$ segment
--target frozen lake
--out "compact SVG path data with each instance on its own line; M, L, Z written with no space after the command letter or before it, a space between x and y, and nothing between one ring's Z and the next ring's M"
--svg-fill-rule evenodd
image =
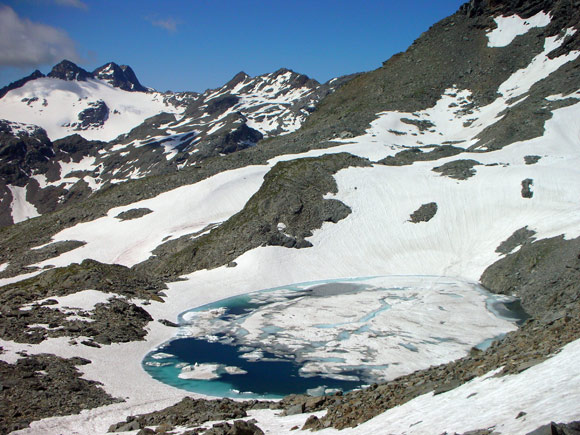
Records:
M473 346L486 346L494 338L516 328L515 323L525 318L517 302L505 297L490 294L477 284L453 278L429 276L389 276L324 281L296 284L255 292L222 300L186 311L179 316L180 330L175 338L147 355L143 362L145 370L160 381L179 388L207 395L252 398L258 397L273 398L295 393L325 394L340 390L347 391L376 382L380 382L464 356Z

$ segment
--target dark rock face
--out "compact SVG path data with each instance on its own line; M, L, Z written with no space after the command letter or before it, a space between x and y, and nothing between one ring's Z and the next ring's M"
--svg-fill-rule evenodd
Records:
M205 109L208 114L213 115L224 112L228 109L234 106L239 102L239 98L234 95L230 95L221 97L211 100L207 105L206 109Z
M535 155L528 155L524 156L525 165L532 165L538 162L541 158L541 156Z
M126 91L143 92L148 92L147 88L143 87L140 83L131 67L124 65L120 66L113 62L110 62L92 71L94 78L108 82L111 86L119 88Z
M433 168L433 171L438 172L447 177L459 180L465 180L475 175L476 171L473 167L482 164L474 160L469 159L467 160L458 160L446 163L441 166Z
M389 166L399 166L410 165L417 161L432 161L462 153L464 150L460 148L449 145L445 145L441 146L435 147L430 151L426 152L419 148L412 148L401 151L394 156L389 156L377 162Z
M529 230L526 226L515 231L509 238L504 241L497 247L496 252L503 254L508 254L512 251L517 247L534 241L536 232L532 230Z
M427 222L431 220L435 215L438 209L438 205L434 202L421 205L415 212L410 215L410 222L415 223L423 222Z
M0 89L0 98L4 97L9 91L19 88L23 86L30 81L40 78L42 78L46 76L38 70L35 70L32 74L16 81L11 83L8 85Z
M580 21L580 11L576 2L567 0L471 0L460 8L460 13L464 14L471 18L475 18L484 16L507 15L511 15L516 14L523 18L528 18L542 11L551 11L551 22L546 30L548 36L552 36L558 33L561 29L574 26ZM577 50L580 45L580 38L576 34L567 41L564 46L556 50L552 55L557 56L568 53L572 50Z
M97 100L99 101L89 103L89 107L85 109L78 114L79 123L75 124L75 130L85 130L91 128L100 127L104 125L109 116L109 108L103 100Z
M0 197L0 226L12 225L11 207L12 195L7 185L26 187L26 200L35 206L38 212L42 214L50 212L84 198L93 192L85 182L80 179L85 175L97 175L85 172L79 173L61 174L60 162L78 162L86 156L96 156L105 144L98 141L89 141L76 134L53 142L48 139L45 130L39 127L0 120ZM37 179L32 177L36 175L41 175L45 177L47 182L52 183L65 176L78 177L79 181L73 185L50 185L42 187ZM1 192L5 192L3 198Z
M539 240L532 243L525 243L518 251L503 258L486 269L480 279L482 284L493 292L501 294L514 295L520 298L523 308L531 315L541 317L547 310L556 311L564 309L572 304L578 304L580 296L580 281L577 276L580 271L580 238L568 240L561 237Z
M70 81L76 80L81 81L85 81L90 78L96 78L107 82L112 86L126 91L147 92L147 88L143 87L140 83L131 67L124 65L120 66L112 62L110 62L96 69L91 73L79 67L75 64L67 60L64 60L52 68L48 76L49 77Z
M38 127L23 128L19 129L18 125L4 120L0 120L0 183L11 184L23 187L33 170L39 173L45 173L51 165L50 159L55 156L51 143L46 134L46 131ZM21 132L13 133L13 128Z
M90 78L93 78L92 74L85 70L79 67L74 63L67 60L63 60L63 61L53 67L51 71L47 76L53 78L69 81L85 81Z
M240 83L249 78L248 74L244 73L246 72L240 71L242 72L237 73L230 81L226 83L225 87L231 89L233 88Z
M533 185L533 179L527 179L523 180L521 184L522 185L521 194L523 198L531 199L533 196L533 192L531 188Z
M0 361L0 433L7 433L27 427L33 421L52 416L77 414L85 410L121 401L111 397L100 388L96 382L83 379L75 366L87 364L91 362L80 358L66 359L60 358L53 355L36 355L23 357L14 364L10 364Z
M132 209L121 213L114 217L121 220L128 220L137 219L153 212L153 211L147 208L135 208L137 209Z
M262 133L249 127L244 123L233 131L229 132L220 138L215 146L215 151L223 154L227 154L239 151L248 148L257 144L263 137Z
M104 148L105 143L100 141L91 141L84 138L78 134L74 134L64 138L56 140L53 142L55 152L64 152L74 161L79 162L84 156L94 156L98 155L98 151Z

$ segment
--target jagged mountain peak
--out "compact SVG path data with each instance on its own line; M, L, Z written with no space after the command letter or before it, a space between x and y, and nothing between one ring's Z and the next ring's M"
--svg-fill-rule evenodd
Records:
M85 81L89 78L92 78L92 74L84 69L78 66L74 63L70 61L65 59L53 67L51 71L47 76L53 78L57 78L62 80L71 81L75 80L78 81Z
M235 75L231 80L226 83L225 87L232 88L241 83L250 77L248 74L243 71L241 71Z
M102 80L108 83L112 86L128 91L147 92L147 88L143 87L140 83L131 67L127 65L119 65L113 62L110 62L92 71L94 78Z
M283 67L268 75L271 77L278 79L282 77L287 77L285 80L295 87L302 87L304 86L312 88L319 86L320 84L317 80L310 78L308 75L296 72L288 68Z

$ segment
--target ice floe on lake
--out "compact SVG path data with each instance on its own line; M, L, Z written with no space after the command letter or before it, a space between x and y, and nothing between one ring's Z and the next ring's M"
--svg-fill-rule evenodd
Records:
M193 361L202 348L212 353L214 346L223 346L220 352L229 351L246 364L283 361L297 365L300 378L318 377L362 384L383 381L464 356L472 347L515 329L514 317L505 306L512 299L493 296L476 284L458 279L429 276L391 276L297 284L269 290L250 293L203 306L184 313L179 317L182 324L176 339L181 341L178 349L197 346L190 354ZM215 361L185 365L178 374L179 379L216 380L224 373L237 374L232 369L224 368L230 360L219 360L216 353ZM167 353L163 352L150 355L154 360ZM238 370L246 373L247 365ZM178 355L173 361L181 360Z

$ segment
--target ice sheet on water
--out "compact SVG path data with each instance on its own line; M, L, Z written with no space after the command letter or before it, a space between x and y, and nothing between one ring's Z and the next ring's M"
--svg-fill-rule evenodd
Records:
M244 300L252 304L250 309L239 309L239 297L223 301L221 310L213 303L206 309L200 307L181 316L188 321L181 329L180 336L211 337L213 342L239 346L243 359L256 360L262 358L265 352L283 357L290 355L304 363L302 373L306 375L318 374L339 379L350 379L353 375L346 373L354 367L364 370L365 366L385 366L377 380L384 380L408 372L463 356L472 347L489 338L516 328L512 322L488 312L489 295L475 284L459 280L437 277L381 277L363 280L296 285L250 294ZM236 311L231 311L229 304L236 307ZM392 364L405 361L404 365Z

